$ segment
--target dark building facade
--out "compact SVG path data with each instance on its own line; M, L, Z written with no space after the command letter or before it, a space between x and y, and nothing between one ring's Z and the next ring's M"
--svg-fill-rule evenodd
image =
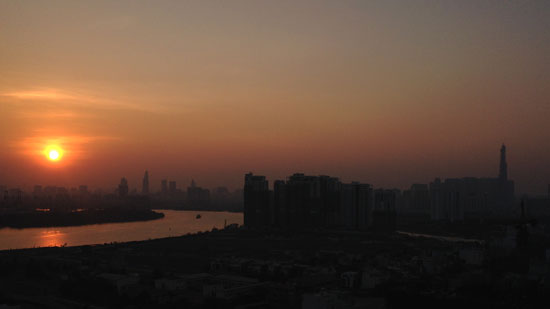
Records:
M335 226L349 229L365 229L370 226L372 219L372 204L373 198L371 185L363 184L357 182L353 182L349 184L340 184L340 200L336 208L336 217L338 220Z
M168 193L168 181L166 179L162 179L164 180L161 180L161 192L164 196L165 195Z
M144 174L144 175L142 183L142 194L144 195L148 195L150 191L149 190L149 177L147 169Z
M169 181L169 193L173 195L174 194L176 193L177 189L177 185L176 181Z
M270 211L270 192L268 186L268 182L264 176L259 176L249 173L245 175L244 193L244 226L251 228L265 228L269 227L271 222L269 213Z
M366 229L372 222L371 216L373 195L371 185L354 182L350 184L343 184L337 178L328 176L312 176L296 173L284 180L275 180L272 193L268 187L268 183L264 176L245 175L245 208L245 226L252 227L272 227L286 229L315 228L327 228Z
M123 177L120 182L120 183L118 187L118 193L120 197L124 197L128 195L129 189L127 179L124 177Z
M373 218L373 226L374 230L379 231L391 231L395 230L396 222L396 208L397 200L399 192L397 190L381 189L375 189L374 192L374 208L372 216Z
M210 190L197 186L194 180L192 180L191 184L187 189L187 202L190 204L197 206L205 206L209 204L210 202ZM173 187L175 193L176 187L176 183L174 182Z
M400 210L403 213L428 214L430 214L430 190L428 184L412 184L409 190L404 190L402 194L402 202L403 204Z

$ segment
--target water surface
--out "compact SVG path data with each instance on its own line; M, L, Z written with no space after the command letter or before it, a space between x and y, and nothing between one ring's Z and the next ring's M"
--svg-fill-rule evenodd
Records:
M209 231L214 227L223 229L225 222L229 224L236 223L240 225L243 223L243 213L219 212L183 211L167 210L155 210L165 214L164 218L148 221L117 223L112 223L66 227L30 228L21 229L5 228L0 229L0 250L67 245L72 246L118 242L134 241L176 236L203 231ZM196 219L197 214L201 214L201 219Z

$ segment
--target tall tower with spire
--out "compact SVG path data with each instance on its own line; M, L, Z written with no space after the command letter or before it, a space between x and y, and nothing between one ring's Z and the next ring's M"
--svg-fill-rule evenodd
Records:
M149 194L149 178L148 171L146 170L143 178L142 189L142 194L146 195Z
M497 177L501 180L507 180L508 178L507 171L506 152L506 146L503 144L500 151L500 158L499 177Z

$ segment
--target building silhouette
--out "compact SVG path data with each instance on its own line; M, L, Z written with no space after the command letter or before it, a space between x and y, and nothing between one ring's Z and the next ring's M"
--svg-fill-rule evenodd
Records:
M168 183L166 179L162 179L164 180L161 180L161 192L164 196L165 195L168 193Z
M175 194L177 190L176 181L169 181L169 193L173 195L174 194Z
M226 199L230 196L230 194L229 190L225 187L217 187L212 190L212 198L218 201L222 201Z
M284 207L289 210L289 221L285 225L293 228L302 227L306 227L321 226L321 206L320 183L318 177L312 176L307 176L303 174L293 174L284 184L284 190L282 185L280 185L274 190L279 190L283 189L286 194L286 198ZM282 219L276 219L273 221L282 221ZM276 191L275 195L278 195Z
M379 231L392 231L395 229L396 221L396 211L397 197L399 192L395 190L385 189L375 189L374 192L374 208L372 216L373 216L373 226L374 230Z
M501 146L500 155L499 175L498 177L500 179L498 180L505 181L508 179L508 171L506 159L506 147L504 144Z
M78 191L81 196L85 196L89 194L88 187L87 185L80 185L78 189Z
M142 194L144 195L148 195L150 191L149 188L149 175L147 169L144 174L143 180L142 183Z
M506 148L503 144L500 150L500 160L498 178L482 178L468 177L456 179L447 179L443 182L438 178L430 183L431 219L437 221L443 220L450 221L463 221L466 213L473 216L488 216L501 215L509 212L513 210L514 202L514 182L508 179L508 168L506 160Z
M327 176L310 176L298 173L292 175L285 180L275 180L272 192L268 187L268 182L264 176L258 176L251 173L245 175L244 196L244 225L251 228L277 228L286 229L321 228L367 229L373 221L371 217L373 197L371 185L354 182L350 184L342 184L338 178Z
M207 206L210 202L210 190L202 188L196 185L195 181L193 180L192 180L190 185L187 189L187 199L188 203L194 206ZM174 181L174 185L175 187L175 183Z
M279 228L286 229L309 228L338 228L359 230L370 228L375 230L386 231L395 229L398 206L401 212L430 216L433 221L463 221L466 215L479 217L509 214L514 208L514 182L508 178L508 168L506 160L506 148L503 144L500 150L500 160L498 176L494 178L450 178L443 181L437 178L429 184L415 184L401 194L399 190L378 189L374 190L371 185L354 182L347 184L340 182L338 178L327 176L310 176L299 173L290 176L285 180L274 180L273 191L269 190L268 182L265 177L249 173L245 175L244 194L244 225L251 228Z
M372 212L373 192L372 187L368 184L362 184L357 182L353 182L350 184L341 184L340 195L341 196L339 205L336 208L336 216L340 219L337 223L337 226L343 227L349 229L367 229L373 222Z
M401 209L399 209L401 213L416 214L430 214L430 189L428 184L412 184L409 190L403 190L402 197L402 205Z
M123 177L120 182L119 186L118 187L118 195L121 197L125 197L128 195L129 189L127 179L124 177Z
M337 226L341 224L345 219L341 215L340 207L342 198L340 192L342 185L338 178L322 175L324 176L319 176L320 187L321 203L321 211L323 223L324 226Z
M452 222L464 220L464 204L461 200L461 196L469 195L470 198L475 198L477 203L476 207L479 209L487 209L487 194L484 192L472 192L466 193L468 188L475 188L479 182L477 179L468 178L462 179L448 179L443 182L437 177L433 182L430 183L430 199L432 212L431 215L432 220L437 221L443 220Z
M37 196L41 196L42 194L43 189L41 185L35 185L33 191L33 195Z
M269 226L270 221L269 218L270 194L268 187L268 182L264 176L257 176L249 173L245 175L244 186L244 225L251 228L261 228Z

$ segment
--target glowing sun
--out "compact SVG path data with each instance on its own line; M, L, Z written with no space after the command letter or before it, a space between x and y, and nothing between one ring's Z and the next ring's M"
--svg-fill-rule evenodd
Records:
M62 151L60 148L52 146L51 146L44 150L47 158L52 161L58 161L61 159L62 155Z
M55 160L59 159L59 152L56 150L51 150L48 155L51 160Z

